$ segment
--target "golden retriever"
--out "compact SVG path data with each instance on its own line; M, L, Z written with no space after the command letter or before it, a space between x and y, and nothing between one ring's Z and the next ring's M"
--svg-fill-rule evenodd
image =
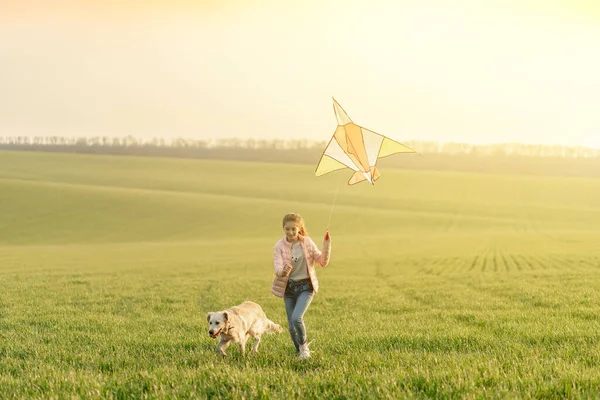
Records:
M283 332L283 328L279 325L268 319L260 305L250 301L244 301L243 303L220 312L209 312L207 316L207 321L209 324L208 334L214 339L220 335L220 340L216 347L216 351L224 357L226 356L225 351L232 341L239 344L242 355L245 355L245 349L247 340L251 337L255 339L251 349L251 351L257 352L261 339L261 335L265 333L279 333Z

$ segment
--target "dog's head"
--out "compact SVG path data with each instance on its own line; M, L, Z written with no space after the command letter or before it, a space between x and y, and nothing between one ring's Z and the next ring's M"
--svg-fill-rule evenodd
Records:
M223 312L209 312L207 316L207 321L209 324L209 328L208 332L211 337L214 338L218 337L220 334L227 331L229 324L229 314L225 311Z

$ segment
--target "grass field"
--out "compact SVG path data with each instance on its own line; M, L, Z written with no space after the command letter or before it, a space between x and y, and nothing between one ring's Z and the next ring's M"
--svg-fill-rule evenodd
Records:
M348 171L315 178L311 166L147 158L0 152L0 393L2 398L407 398L590 398L600 394L600 180L589 179L413 171L385 169L377 184L347 187ZM229 359L221 360L214 352L215 341L207 334L206 312L222 310L249 298L261 304L270 318L288 328L282 300L271 294L273 244L282 236L280 217L289 210L301 213L315 242L321 243L340 176L342 181L331 221L332 259L329 267L317 269L321 287L305 317L314 357L304 363L296 360L288 333L263 337L260 352L243 359L235 346L229 347Z

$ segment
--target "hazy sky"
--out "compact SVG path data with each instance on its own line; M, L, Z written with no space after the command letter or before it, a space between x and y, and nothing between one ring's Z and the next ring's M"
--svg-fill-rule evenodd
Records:
M0 135L90 135L179 136L199 138L241 137L329 140L336 126L331 97L335 97L357 124L399 140L551 143L600 146L600 0L472 0L318 1L136 0L54 1L0 0Z

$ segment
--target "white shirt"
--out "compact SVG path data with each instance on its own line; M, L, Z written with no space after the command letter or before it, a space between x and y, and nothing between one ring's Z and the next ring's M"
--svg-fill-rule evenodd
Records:
M297 243L292 244L292 270L290 274L289 279L295 280L295 281L308 278L307 266L302 247L299 241L295 242Z

